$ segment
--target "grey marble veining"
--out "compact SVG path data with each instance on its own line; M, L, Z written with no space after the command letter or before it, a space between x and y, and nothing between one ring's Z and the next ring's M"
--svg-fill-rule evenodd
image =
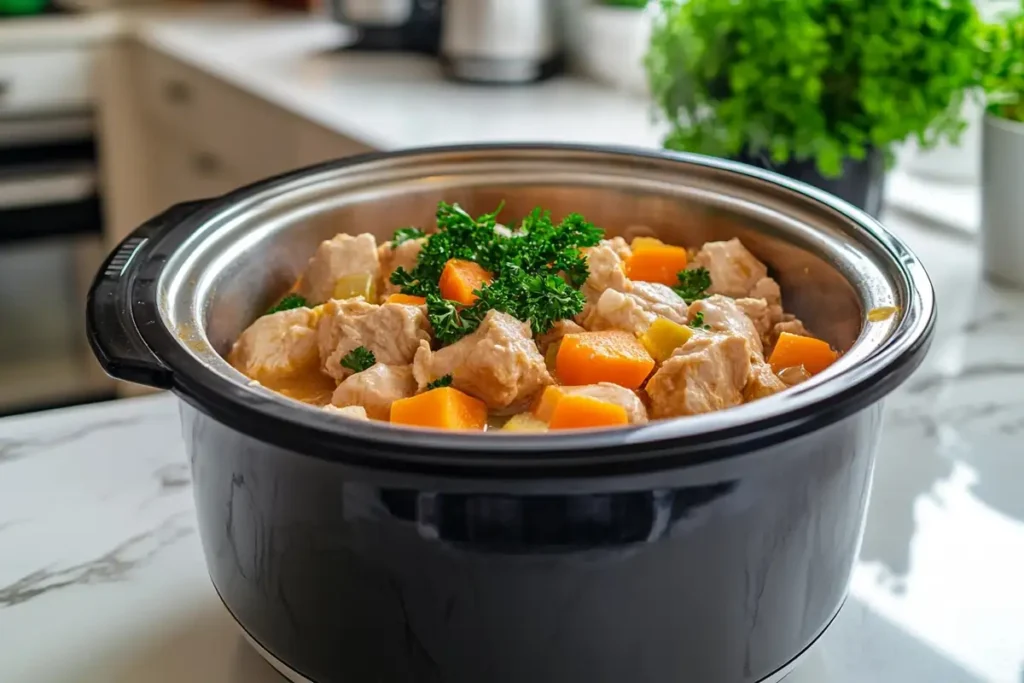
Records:
M887 223L916 249L934 279L941 309L935 343L921 370L889 400L868 522L849 600L830 632L786 683L905 683L918 680L945 683L1021 683L1024 667L1024 459L1020 441L1024 423L1024 294L999 290L979 281L973 245L916 227L894 215ZM0 682L104 683L202 681L214 683L269 683L281 680L242 642L209 584L194 526L188 466L183 454L175 398L165 396L0 420Z

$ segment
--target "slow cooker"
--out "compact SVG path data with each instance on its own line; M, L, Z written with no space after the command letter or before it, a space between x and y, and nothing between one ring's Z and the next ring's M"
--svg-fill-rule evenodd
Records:
M911 251L864 212L809 186L738 163L684 154L577 146L496 145L440 148L353 157L283 175L218 198L175 206L141 226L116 248L95 280L88 302L89 339L103 366L115 377L173 391L180 397L183 434L192 471L199 529L212 583L248 639L292 681L497 683L644 682L749 683L780 680L828 627L843 604L862 533L884 398L920 364L932 335L936 307L929 279ZM505 202L505 216L520 217L540 205L558 216L577 211L612 234L653 234L680 245L737 237L772 270L790 310L844 354L831 368L791 390L726 411L613 430L511 435L470 434L393 428L384 423L326 418L322 411L255 386L223 360L236 336L297 278L318 243L338 232L375 232L379 242L406 225L429 227L439 199L481 214Z

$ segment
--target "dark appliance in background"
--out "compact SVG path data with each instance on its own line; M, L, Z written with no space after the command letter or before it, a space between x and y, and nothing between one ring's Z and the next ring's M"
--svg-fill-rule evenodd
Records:
M330 0L330 7L333 19L357 29L359 36L354 43L345 48L351 50L414 52L434 55L438 53L440 41L443 0Z
M84 307L91 272L103 261L102 217L91 88L89 84L90 54L87 49L46 47L5 51L0 35L0 415L113 398L114 385L91 356L84 334Z

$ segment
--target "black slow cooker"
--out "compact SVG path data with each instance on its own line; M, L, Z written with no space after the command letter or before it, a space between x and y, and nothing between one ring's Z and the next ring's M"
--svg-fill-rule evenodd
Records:
M115 377L174 391L178 395L202 541L213 585L246 636L290 680L319 682L574 683L749 683L780 680L822 634L842 607L863 528L884 398L918 366L928 348L935 316L933 290L915 255L867 214L808 186L741 164L690 155L570 146L501 145L444 148L355 157L287 174L214 199L174 207L140 227L115 250L94 283L88 306L89 337L101 364ZM476 435L393 428L386 424L327 418L321 411L255 386L223 360L235 337L295 280L318 243L338 232L374 232L381 241L403 225L429 226L439 199L481 214L505 201L505 216L522 216L538 205L558 216L576 210L613 234L653 234L682 245L738 236L772 270L793 312L844 354L831 368L796 388L734 409L618 430L558 434ZM887 306L897 312L884 320L868 320L867 312Z

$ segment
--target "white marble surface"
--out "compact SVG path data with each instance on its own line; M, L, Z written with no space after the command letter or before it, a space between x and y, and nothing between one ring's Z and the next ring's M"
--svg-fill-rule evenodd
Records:
M579 78L561 77L539 85L519 87L479 87L444 80L435 59L407 55L337 52L349 36L343 27L315 17L276 17L246 16L233 12L218 16L137 18L132 32L144 43L294 113L372 147L384 150L472 141L555 141L657 146L661 136L653 124L651 106L641 98L615 92Z
M890 401L861 560L855 570L851 597L832 630L786 683L1022 683L1024 669L1024 436L1024 294L997 291L979 281L975 248L969 240L921 229L894 215L888 224L917 250L935 280L941 314L936 341L924 367ZM0 681L7 683L168 683L186 681L217 683L276 683L281 679L244 644L209 584L194 524L191 493L173 397L156 397L0 420Z

